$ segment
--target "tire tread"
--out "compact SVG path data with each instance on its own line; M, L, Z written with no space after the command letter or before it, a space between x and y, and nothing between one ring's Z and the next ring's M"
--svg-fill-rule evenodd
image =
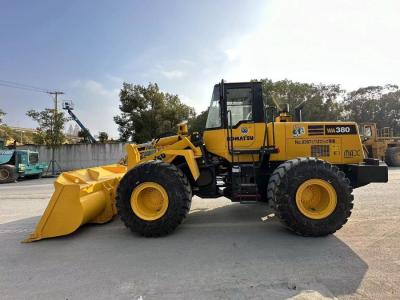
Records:
M353 205L353 197L349 179L345 175L338 167L334 166L323 160L311 157L299 158L286 161L276 168L272 174L269 181L267 191L268 199L274 208L277 216L285 226L299 235L306 236L322 236L331 234L340 229L347 221L350 216ZM301 214L295 203L295 194L299 185L306 180L310 178L310 174L315 177L327 180L332 177L339 188L340 196L340 200L338 196L338 204L332 215L325 219L321 220L312 220Z

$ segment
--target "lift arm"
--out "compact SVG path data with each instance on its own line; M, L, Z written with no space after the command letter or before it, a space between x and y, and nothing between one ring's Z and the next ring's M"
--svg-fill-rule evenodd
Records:
M89 131L80 121L77 117L67 105L65 108L73 120L79 125L82 130L86 135L91 143L96 143L96 141L94 137L93 137Z

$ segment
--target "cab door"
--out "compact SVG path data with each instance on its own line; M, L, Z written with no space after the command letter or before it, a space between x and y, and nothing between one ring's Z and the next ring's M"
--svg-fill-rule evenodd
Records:
M261 83L257 82L251 82L247 83L230 83L217 85L215 86L207 120L206 127L203 137L207 150L212 153L230 160L231 158L229 151L230 146L235 149L253 149L260 148L263 137L261 130L265 126L256 126L264 123L264 115Z
M251 87L247 87L243 87L233 88L227 87L225 95L226 99L227 123L228 136L232 141L233 148L238 149L242 148L242 149L251 147L255 139L255 129L253 117L253 92Z

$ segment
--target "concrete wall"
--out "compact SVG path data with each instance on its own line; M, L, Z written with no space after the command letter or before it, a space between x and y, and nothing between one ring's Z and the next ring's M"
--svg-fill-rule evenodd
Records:
M61 171L65 171L90 167L117 163L125 156L124 147L125 143L116 143L114 144L85 144L63 145L55 149L55 160L61 168ZM53 151L45 146L28 145L30 146L19 146L18 149L26 149L39 152L40 161L47 162L51 162L51 152Z

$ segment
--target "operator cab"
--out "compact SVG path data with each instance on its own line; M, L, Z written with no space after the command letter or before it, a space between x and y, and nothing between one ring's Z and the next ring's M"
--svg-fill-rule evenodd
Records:
M263 151L272 152L276 151L274 146L273 129L267 130L267 123L275 121L274 115L275 108L266 106L263 97L262 86L262 82L252 82L226 83L222 80L220 84L215 85L213 91L204 133L202 138L207 146L207 151L213 154L232 162L236 160L253 158L252 154L256 158ZM239 157L236 155L252 155L249 157ZM268 112L273 112L271 117Z
M231 83L224 83L222 82L214 86L213 92L206 125L206 130L212 130L232 127L233 128L238 128L243 123L256 123L265 122L264 117L264 104L262 94L262 82Z
M261 197L255 179L259 177L258 165L266 163L269 159L269 154L277 151L273 144L274 138L268 139L269 135L273 135L272 126L268 134L267 121L274 123L274 117L269 118L263 98L262 82L226 83L222 82L214 86L203 138L206 149L211 157L217 158L216 166L210 165L200 168L201 178L208 178L207 185L201 185L201 196L213 197L220 196L219 188L223 188L213 178L225 178L221 181L229 187L223 189L223 194L234 201L253 201ZM227 171L228 177L224 175Z

